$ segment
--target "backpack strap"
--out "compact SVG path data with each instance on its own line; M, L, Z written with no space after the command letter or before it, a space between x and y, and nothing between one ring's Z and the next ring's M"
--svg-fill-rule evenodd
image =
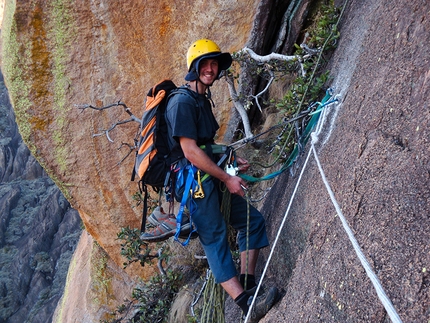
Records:
M186 86L184 85L181 86L171 91L167 98L166 104L171 97L177 94L183 94L193 98L196 104L196 107L199 107L198 99L198 95L197 93Z
M148 205L147 201L148 199L148 195L147 186L141 181L139 181L139 188L142 195L143 192L143 203L144 203L143 207L142 218L141 229L141 233L144 233L146 229L147 210Z
M229 149L230 148L226 145L216 144L210 144L208 145L201 145L200 148L206 152L209 149L211 150L213 154L222 154L226 153ZM210 145L210 148L209 147Z
M227 157L231 154L231 149L229 146L223 145L214 144L210 145L202 145L199 147L207 153L208 150L210 150L212 154L222 154L221 158L218 160L217 165L218 166L222 168L222 164L226 161ZM201 182L205 181L206 179L210 177L210 175L206 173L201 179Z

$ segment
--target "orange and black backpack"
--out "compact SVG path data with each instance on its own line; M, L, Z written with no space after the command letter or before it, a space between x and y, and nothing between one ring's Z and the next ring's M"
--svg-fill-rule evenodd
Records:
M135 163L132 176L132 181L134 181L137 174L139 181L139 187L143 195L144 205L141 231L144 232L147 212L147 200L148 196L147 189L147 185L151 186L156 192L160 192L167 184L166 181L169 177L171 164L177 160L183 157L182 151L170 152L168 141L168 131L165 116L166 106L170 97L178 93L184 94L193 97L198 105L197 99L194 96L191 90L185 87L178 87L170 80L163 80L148 91L145 103L145 110L141 120L139 131L135 139L135 144L137 148Z

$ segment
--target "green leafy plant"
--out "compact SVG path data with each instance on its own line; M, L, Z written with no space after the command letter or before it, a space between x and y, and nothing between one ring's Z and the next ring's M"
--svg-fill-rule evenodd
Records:
M132 300L127 300L125 304L120 305L115 311L110 314L111 318L107 320L102 320L101 323L138 323L155 322L166 323L171 305L182 284L182 276L178 271L168 270L165 275L158 274L134 289L132 293Z
M143 282L133 290L131 300L126 300L114 311L108 315L111 318L105 320L101 320L102 323L124 323L167 322L167 318L172 302L182 283L182 276L179 271L171 270L164 271L161 267L161 261L169 261L169 248L167 244L157 245L158 251L154 252L149 243L140 240L140 230L127 227L122 229L118 234L118 239L122 240L121 247L121 255L125 257L127 261L122 264L126 267L132 263L139 262L142 267L146 264L153 265L153 260L157 258L159 263L160 273L152 277L147 282Z
M302 63L302 68L306 73L296 77L282 99L278 101L272 100L271 103L275 105L280 111L280 116L287 119L291 118L307 108L311 103L317 101L320 96L324 93L324 87L330 77L330 71L326 70L321 58L331 50L336 47L337 41L340 35L337 29L336 25L339 14L339 9L335 7L332 1L329 5L323 5L313 19L313 23L307 28L307 46L319 50L318 60L314 55ZM292 134L295 126L290 124L270 147L278 152L278 159L282 160L288 156L288 152L295 146L296 137ZM304 57L306 53L304 47L295 44L296 50L294 54Z
M123 262L124 268L130 264L135 262L139 262L142 267L146 264L152 264L153 259L161 257L158 253L153 253L153 251L150 244L140 239L140 230L136 228L125 227L127 228L122 228L118 234L118 239L122 240L121 246L121 250L120 254L126 258L127 262Z
M137 288L133 292L133 296L139 303L139 311L135 317L135 322L167 322L168 313L171 306L171 304L181 285L181 281L182 275L177 271L167 271L166 276L159 275L153 276L149 282Z

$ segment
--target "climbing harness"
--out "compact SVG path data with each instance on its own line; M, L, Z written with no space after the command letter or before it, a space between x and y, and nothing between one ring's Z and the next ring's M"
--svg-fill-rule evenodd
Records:
M196 205L192 198L190 199L190 203L188 204L189 210L190 232L185 242L181 242L179 238L181 231L182 222L184 210L187 205L188 198L194 196L194 192L195 188L199 185L194 178L197 170L195 166L191 164L189 164L179 169L177 173L176 185L179 187L185 186L182 198L180 204L178 213L176 217L176 232L174 236L174 240L180 243L184 246L188 244L191 238L193 233L197 232L197 228L193 222L192 217L195 211ZM186 172L186 178L184 177Z
M170 180L166 178L165 188L167 186L169 193L176 188L180 188L184 186L184 190L180 204L178 213L176 217L176 232L174 236L174 240L180 243L184 246L187 246L193 234L197 233L197 228L195 224L192 220L192 217L197 207L193 199L199 199L205 197L202 184L210 175L208 173L201 177L201 170L196 168L193 164L188 164L184 166L173 166L171 171L176 173L174 184L169 185L166 183ZM221 166L227 158L228 155L232 156L233 151L224 145L204 145L199 147L204 150L209 149L212 155L224 153L216 165ZM189 217L191 229L187 239L183 243L179 240L181 229L184 210L187 205L188 200L191 200L188 202L190 215Z

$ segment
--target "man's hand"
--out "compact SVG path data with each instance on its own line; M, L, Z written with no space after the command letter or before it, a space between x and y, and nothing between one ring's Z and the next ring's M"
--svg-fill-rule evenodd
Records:
M239 172L246 172L249 168L250 166L247 160L243 158L239 157L236 157L236 160L238 167Z
M244 180L237 176L232 176L228 174L222 169L213 162L206 154L203 150L198 147L195 140L185 137L180 137L179 141L185 156L192 164L203 171L225 183L226 186L230 193L235 194L242 196L245 196L244 188L246 189L246 184ZM241 158L236 158L239 168L239 170L245 170L249 168L249 164L245 159Z
M225 181L224 182L225 184L230 193L239 195L243 197L245 195L246 185L245 181L239 177L237 176L231 176Z

